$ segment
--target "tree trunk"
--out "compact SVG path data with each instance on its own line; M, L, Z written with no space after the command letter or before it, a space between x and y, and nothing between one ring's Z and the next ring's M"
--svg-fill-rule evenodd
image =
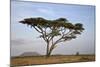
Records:
M52 45L48 53L49 57L50 56L52 52L55 47L55 45Z
M48 58L48 56L49 58L52 52L55 47L54 43L50 48L49 50L49 48L48 44L49 45L48 43L47 47L48 48L47 51L46 57Z
M50 57L52 51L49 50L46 56L47 58Z
M52 50L48 52L48 57L50 57Z
M47 42L46 54L46 57L50 57L48 56L49 50L49 42Z

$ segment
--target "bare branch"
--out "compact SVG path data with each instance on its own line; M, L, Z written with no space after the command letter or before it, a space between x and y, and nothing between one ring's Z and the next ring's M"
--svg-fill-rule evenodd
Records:
M35 26L33 26L35 30L39 32L39 33L43 33L42 32L38 30Z

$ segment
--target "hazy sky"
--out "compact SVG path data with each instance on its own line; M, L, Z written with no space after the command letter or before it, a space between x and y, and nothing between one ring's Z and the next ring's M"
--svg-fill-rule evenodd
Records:
M33 29L30 28L23 24L20 24L19 21L25 19L23 18L38 17L42 17L46 19L52 19L50 20L56 19L62 17L67 18L70 22L75 23L81 23L83 24L85 29L84 32L75 39L73 40L58 44L57 48L54 49L52 54L75 54L77 52L84 54L94 54L95 50L95 19L95 8L94 6L84 5L71 5L59 4L43 3L28 2L12 1L11 4L11 56L16 56L21 54L25 52L37 52L41 54L45 54L46 52L46 43L40 38L38 38L39 34L38 32Z

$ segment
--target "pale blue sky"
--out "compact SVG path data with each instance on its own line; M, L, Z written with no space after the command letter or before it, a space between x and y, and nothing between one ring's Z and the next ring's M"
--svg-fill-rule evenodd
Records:
M20 24L19 21L25 19L23 18L38 17L42 17L46 19L56 19L62 17L67 18L70 22L75 23L81 23L83 24L85 29L81 36L80 34L75 40L72 40L68 42L60 43L58 47L55 50L54 48L53 54L76 54L74 53L79 52L83 54L94 54L95 50L95 35L95 8L94 6L86 5L77 5L59 4L43 3L29 2L13 1L11 3L11 55L14 56L20 55L21 53L26 52L37 52L41 54L45 54L46 49L46 45L44 41L42 39L38 38L39 34L35 30L28 27L27 26L27 25ZM61 44L63 45L60 45Z

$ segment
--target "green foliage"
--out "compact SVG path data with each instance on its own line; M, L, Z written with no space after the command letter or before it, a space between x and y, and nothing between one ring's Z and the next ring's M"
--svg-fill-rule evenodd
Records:
M58 27L56 28L64 27L68 29L82 30L84 30L83 25L80 23L75 24L75 25L71 23L66 19L65 18L61 18L54 20L47 20L43 18L39 17L37 18L27 18L19 22L21 23L29 25L33 27L34 26L48 27L56 27L54 28Z
M49 34L52 36L56 36L61 35L58 30L54 30Z

